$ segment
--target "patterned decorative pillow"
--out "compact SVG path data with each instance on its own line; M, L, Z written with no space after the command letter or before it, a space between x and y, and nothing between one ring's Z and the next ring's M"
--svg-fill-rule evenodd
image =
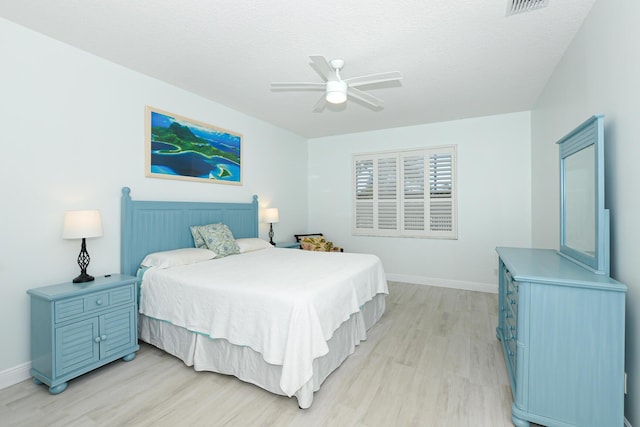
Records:
M217 223L198 227L198 232L205 243L208 249L216 253L218 258L230 255L240 253L240 249L232 233L225 224Z
M328 252L332 251L333 246L333 242L328 242L322 237L306 237L301 240L301 247L303 250L320 251L328 251Z
M191 226L190 228L191 232L194 242L194 246L197 248L207 249L207 246L205 242L203 237L201 236L199 231L201 227L205 227L204 225L202 226Z

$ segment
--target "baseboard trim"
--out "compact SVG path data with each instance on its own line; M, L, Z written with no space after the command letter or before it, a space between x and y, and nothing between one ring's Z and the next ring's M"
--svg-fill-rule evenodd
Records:
M31 362L27 362L22 364L5 370L0 372L0 389L3 389L23 381L29 378L30 374Z
M490 293L498 293L498 285L485 283L464 281L438 278L434 278L401 274L387 273L387 279L393 281L432 286L466 290Z

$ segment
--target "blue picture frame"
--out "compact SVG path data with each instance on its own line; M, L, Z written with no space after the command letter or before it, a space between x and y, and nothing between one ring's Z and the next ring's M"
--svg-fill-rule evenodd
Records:
M238 133L148 106L145 110L145 175L149 177L223 184L242 185L242 135Z

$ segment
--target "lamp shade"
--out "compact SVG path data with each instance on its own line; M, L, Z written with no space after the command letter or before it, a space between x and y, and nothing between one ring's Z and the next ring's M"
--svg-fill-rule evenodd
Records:
M279 221L279 213L278 208L269 208L265 210L264 215L264 221L267 223L278 223Z
M99 237L103 235L102 223L100 213L98 210L81 210L77 211L69 211L65 212L64 220L63 235L63 239L73 239Z

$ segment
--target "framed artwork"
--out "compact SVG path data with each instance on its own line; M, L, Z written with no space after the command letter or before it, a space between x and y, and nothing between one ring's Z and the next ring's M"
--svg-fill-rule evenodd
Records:
M146 145L145 153L146 173L147 177L242 185L242 135L201 122L147 106L146 111L145 139Z

